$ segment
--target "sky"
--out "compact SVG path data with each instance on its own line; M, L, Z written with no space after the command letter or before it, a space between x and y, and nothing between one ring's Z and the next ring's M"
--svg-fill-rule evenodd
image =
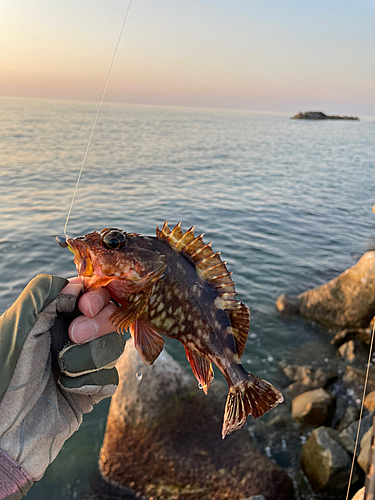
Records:
M119 47L105 98L109 102L214 108L295 113L308 110L319 110L327 113L375 116L375 0L133 0ZM0 0L0 96L27 97L99 101L129 0Z

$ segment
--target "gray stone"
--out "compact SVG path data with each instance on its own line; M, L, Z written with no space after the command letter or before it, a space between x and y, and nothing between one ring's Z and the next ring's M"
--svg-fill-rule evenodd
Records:
M253 496L241 499L242 500L266 500L264 496L262 495L253 495Z
M360 411L357 407L352 406L348 406L345 411L344 415L343 416L340 420L336 428L337 431L340 432L347 428L351 424L357 420L359 419Z
M124 353L117 364L120 380L120 384L111 402L99 465L103 478L121 487L129 486L139 494L164 500L187 500L240 498L261 494L276 500L285 500L293 497L292 481L282 469L257 450L246 428L235 431L223 441L221 437L222 415L228 388L216 380L207 396L199 389L194 378L175 362L165 349L152 366L147 367L140 361L132 340L128 340Z
M375 251L368 251L362 257L356 264L334 279L318 287L298 295L297 299L293 299L293 304L298 303L298 307L300 314L312 320L330 327L348 328L367 327L374 314L375 308Z
M294 398L300 394L309 390L325 387L330 382L337 378L337 373L326 368L317 367L313 367L309 365L297 365L287 364L283 361L278 364L288 379L294 382L288 386L287 391L290 397Z
M335 407L335 397L330 393L321 388L312 391L308 391L296 397L292 402L292 417L299 421L301 423L307 425L320 426L330 422L333 418Z
M300 464L314 491L319 494L335 496L342 494L346 491L351 465L351 458L345 449L338 443L336 434L334 430L326 427L319 427L313 431L309 438L303 446L300 458ZM358 474L354 468L353 479L353 485L358 479Z
M339 438L344 447L352 454L354 454L355 443L357 434L359 421L355 421L345 429L339 434ZM361 423L359 435L359 442L360 442L365 433L369 430L372 425L373 417L372 415L368 415L361 420ZM356 454L358 457L360 449L358 445Z

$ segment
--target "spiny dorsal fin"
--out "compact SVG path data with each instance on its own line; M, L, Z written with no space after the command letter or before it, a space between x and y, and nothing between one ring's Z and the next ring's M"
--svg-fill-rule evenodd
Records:
M222 308L226 310L228 314L236 344L236 348L238 356L242 356L247 339L249 328L250 315L248 307L244 304L236 299L235 283L231 280L231 274L226 267L227 262L221 260L220 256L220 252L214 253L211 247L212 243L205 244L203 241L203 234L197 237L194 234L195 225L183 234L180 221L171 231L166 220L162 229L156 228L156 235L158 239L166 241L171 247L183 255L195 265L198 275L212 287L216 290L217 294L220 298Z

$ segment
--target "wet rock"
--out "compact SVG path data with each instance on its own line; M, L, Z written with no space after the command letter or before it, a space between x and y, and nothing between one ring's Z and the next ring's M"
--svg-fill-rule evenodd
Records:
M343 344L351 340L355 339L362 343L366 345L370 345L371 340L372 328L355 328L353 329L347 329L341 330L337 332L331 341L331 344L339 348Z
M320 426L329 423L333 417L335 409L335 397L330 393L321 388L312 391L308 391L296 397L292 402L292 417L294 418L304 425Z
M358 408L353 406L348 406L345 411L344 415L343 416L339 422L336 428L337 431L340 432L347 428L351 424L357 420L359 419L360 412Z
M372 428L370 428L363 436L360 443L360 453L358 457L357 461L359 465L364 472L366 472L367 466L372 437Z
M357 434L359 421L355 421L340 433L338 436L342 444L349 453L354 454L355 443ZM360 442L365 433L371 428L373 419L373 415L368 415L361 420L360 430L359 435L359 442ZM360 455L358 454L360 449L358 445L356 455Z
M338 377L335 372L325 368L315 367L307 365L299 366L301 365L293 365L282 362L279 365L282 370L288 379L294 382L288 386L287 390L290 397L294 398L298 395L309 390L324 387Z
M264 496L262 495L254 495L253 496L246 498L241 499L243 500L266 500Z
M221 440L222 417L227 390L221 383L215 381L207 397L198 388L193 376L187 374L164 350L152 367L146 367L139 359L132 342L128 341L126 349L117 366L120 376L120 385L112 399L107 422L106 432L100 456L100 468L104 478L118 485L129 486L138 493L162 500L239 499L261 494L268 498L283 500L294 496L291 481L284 471L256 449L245 427Z
M349 366L348 365L342 379L346 386L354 390L358 398L362 398L364 382L366 375L366 370ZM371 370L370 370L367 383L367 388L371 391L375 391L375 373Z
M338 352L341 358L345 359L350 362L353 362L355 359L355 345L353 340L350 340L339 347Z
M374 391L366 395L364 402L364 406L371 412L375 410L375 391Z
M343 359L351 363L355 363L354 362L362 364L366 363L368 356L368 348L361 343L356 340L350 340L339 347L338 351L338 355Z
M293 296L289 296L285 294L281 294L278 298L276 302L276 306L279 311L284 313L285 314L290 315L294 315L299 314L299 301L297 297Z
M309 438L303 446L300 458L300 464L314 491L321 494L329 496L337 496L344 493L346 489L351 466L351 458L345 449L338 443L335 430L325 427L319 427L313 431ZM356 470L354 470L353 479L353 485L358 479L358 475Z
M323 324L329 327L350 328L367 327L374 314L375 308L375 251L369 251L363 255L361 259L352 267L347 270L334 279L318 287L298 295L298 306L300 314L312 320Z

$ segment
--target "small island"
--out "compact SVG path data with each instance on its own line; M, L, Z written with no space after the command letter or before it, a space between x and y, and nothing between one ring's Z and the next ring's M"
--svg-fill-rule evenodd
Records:
M350 120L359 121L359 118L354 116L327 115L320 111L309 111L305 112L300 112L291 118L293 119L297 119L318 120L324 120L328 119L333 120Z

